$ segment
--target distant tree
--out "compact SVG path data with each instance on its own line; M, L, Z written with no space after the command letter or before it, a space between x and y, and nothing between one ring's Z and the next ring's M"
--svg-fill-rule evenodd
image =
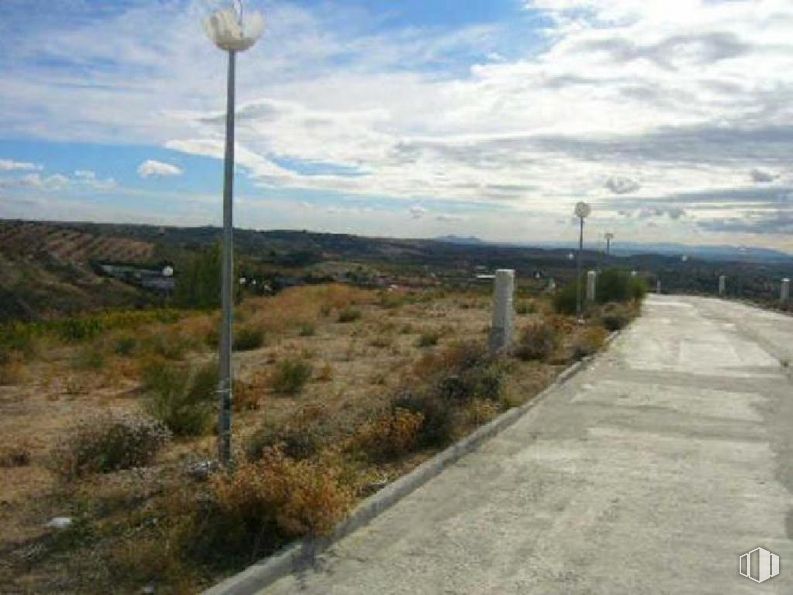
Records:
M221 277L221 252L219 244L215 244L210 247L200 250L187 264L177 277L174 298L175 304L184 307L206 309L216 308L220 306Z

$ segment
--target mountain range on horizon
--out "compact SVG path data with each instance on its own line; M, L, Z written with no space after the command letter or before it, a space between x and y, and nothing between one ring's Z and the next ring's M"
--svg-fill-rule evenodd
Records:
M665 256L684 256L714 261L767 262L781 262L793 260L793 255L779 250L748 246L720 245L691 245L676 243L657 243L619 242L612 246L611 253L616 256L628 256L644 254L653 254ZM481 239L474 236L465 236L448 235L433 238L437 241L466 245L532 247L550 249L577 249L577 243L568 241L504 242L493 242ZM592 246L585 241L585 249L591 250Z

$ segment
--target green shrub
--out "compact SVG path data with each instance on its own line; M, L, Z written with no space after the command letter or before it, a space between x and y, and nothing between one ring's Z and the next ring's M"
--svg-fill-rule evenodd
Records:
M436 331L424 331L419 337L417 341L417 346L421 348L433 346L437 345L440 338L440 334Z
M276 366L271 378L271 386L276 393L289 394L296 394L300 392L311 377L312 371L312 367L310 363L300 358L290 358L281 361Z
M644 299L648 291L647 283L645 279L638 277L631 277L630 282L630 295L633 300L640 301Z
M625 327L630 320L630 316L625 306L615 303L609 303L604 305L601 312L601 322L606 330L611 331L619 330Z
M85 418L69 429L54 449L52 464L55 471L66 478L74 478L90 473L104 473L148 464L160 449L170 438L170 432L162 423L150 417L125 413L123 414L104 414Z
M617 302L622 303L631 300L631 278L629 272L616 269L609 269L604 271L598 276L596 288L596 299L598 303Z
M174 434L182 436L193 436L205 434L212 419L215 408L218 382L217 364L211 362L188 373L184 368L157 359L145 367L143 373L144 390L149 394L144 406L151 415L165 424Z
M545 360L553 353L558 344L558 334L556 329L545 320L537 320L530 323L523 328L521 332L516 346L514 352L517 357L525 361L534 360Z
M114 352L120 356L131 356L137 347L137 339L131 335L121 335L116 340L114 346Z
M559 289L553 297L552 303L554 311L561 314L570 315L576 314L577 302L577 290L575 282L573 282Z
M247 326L239 328L235 331L233 341L233 350L238 351L243 351L257 349L263 345L265 336L264 332L261 328L253 326Z
M94 346L86 346L78 352L72 361L73 368L84 370L100 370L105 364L105 357L98 347Z
M360 310L356 308L350 307L346 307L339 312L338 317L338 322L343 323L347 323L355 321L361 318L362 314Z
M316 326L310 323L306 323L301 325L299 331L299 336L304 337L314 336L316 333Z
M521 315L525 315L535 313L537 309L536 305L533 301L527 300L522 300L517 304L515 309L517 314Z
M101 333L103 329L103 325L98 318L67 318L56 322L56 331L60 339L69 342L77 342L87 340L95 337Z

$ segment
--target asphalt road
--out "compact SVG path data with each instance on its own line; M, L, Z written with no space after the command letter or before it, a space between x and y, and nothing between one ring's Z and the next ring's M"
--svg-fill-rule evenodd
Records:
M538 594L714 594L793 593L793 390L783 362L793 359L793 318L719 300L651 296L642 316L584 371L552 393L516 423L371 522L321 555L316 568L283 578L263 593L357 594L366 595L439 593ZM738 555L762 545L781 557L781 574L761 585L738 575Z

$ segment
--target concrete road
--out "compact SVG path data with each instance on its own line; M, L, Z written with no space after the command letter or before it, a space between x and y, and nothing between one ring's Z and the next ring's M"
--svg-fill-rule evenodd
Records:
M317 568L284 578L264 592L270 594L448 594L453 593L522 594L714 594L793 593L793 470L793 390L782 361L793 358L793 318L717 300L654 296L648 299L644 315L586 370L547 397L518 422L321 556ZM781 575L760 585L738 575L738 555L761 545L781 556Z

